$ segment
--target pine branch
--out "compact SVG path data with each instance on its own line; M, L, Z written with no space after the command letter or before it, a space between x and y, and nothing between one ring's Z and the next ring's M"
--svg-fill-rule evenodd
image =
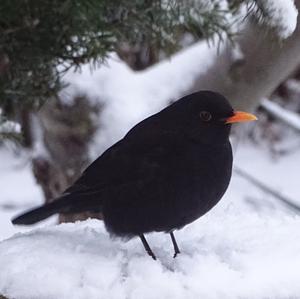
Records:
M196 39L203 38L210 39L215 33L221 38L226 35L231 39L233 35L233 22L232 17L237 14L244 1L229 1L230 5L227 10L219 6L219 1L199 0L168 0L164 1L134 0L117 1L105 0L79 0L75 1L59 0L34 1L30 0L1 0L0 5L0 55L4 54L9 59L5 72L1 77L0 86L0 107L12 104L17 107L35 108L39 106L49 97L56 94L62 86L60 80L64 70L58 70L58 66L65 65L69 68L73 66L78 67L85 63L92 63L103 62L111 51L116 51L121 43L126 43L132 48L142 45L156 49L170 55L179 48L182 34L188 32Z

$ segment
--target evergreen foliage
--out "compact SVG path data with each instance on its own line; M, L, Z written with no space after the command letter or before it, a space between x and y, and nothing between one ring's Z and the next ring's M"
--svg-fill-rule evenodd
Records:
M208 38L216 33L221 37L224 33L231 37L233 33L233 20L232 16L236 14L243 3L250 3L254 1L229 0L228 2L215 0L89 0L1 0L0 5L0 106L3 114L9 118L16 115L19 109L35 109L46 99L57 92L61 86L60 79L64 72L74 65L78 67L83 63L90 62L94 64L103 62L109 52L116 50L119 45L124 42L132 46L147 41L147 45L152 45L157 49L169 54L178 49L180 42L178 36L180 32L189 32L196 38ZM221 4L228 3L225 8Z

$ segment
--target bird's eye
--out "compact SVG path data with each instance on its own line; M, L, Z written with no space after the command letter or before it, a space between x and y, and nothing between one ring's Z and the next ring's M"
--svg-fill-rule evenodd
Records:
M201 120L207 122L211 120L212 116L208 111L202 111L201 110L200 115Z

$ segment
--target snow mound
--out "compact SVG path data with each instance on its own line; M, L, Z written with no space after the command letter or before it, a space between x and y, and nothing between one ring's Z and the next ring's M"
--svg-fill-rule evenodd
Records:
M267 0L263 1L259 1L259 3L263 8L265 10L266 16L268 20L269 25L275 28L279 35L283 39L288 38L295 30L297 25L297 21L298 11L295 5L294 0Z
M75 72L73 68L64 76L64 82L69 85L61 91L60 95L63 103L71 105L76 95L86 95L93 105L101 104L101 116L99 116L95 123L98 128L97 132L94 137L94 141L90 146L90 152L91 160L95 159L101 152L124 136L131 128L143 119L159 111L164 108L173 100L175 100L193 85L195 78L206 71L213 63L218 55L218 51L217 47L210 47L206 41L201 41L189 47L160 63L143 71L137 72L133 71L113 53L105 64L92 71L89 65L85 65L81 68L81 72Z
M110 239L101 221L93 220L71 224L64 224L52 227L36 229L28 233L18 234L0 244L0 293L10 298L27 299L67 299L96 298L127 299L202 298L208 299L213 298L257 298L299 298L300 290L299 278L300 274L300 241L299 237L300 217L283 214L274 217L261 215L249 210L242 212L240 208L233 207L233 203L226 201L195 223L176 233L177 239L182 252L176 259L172 258L172 246L168 235L159 233L148 235L148 241L159 259L155 262L145 253L141 243L137 238L126 242L119 239Z

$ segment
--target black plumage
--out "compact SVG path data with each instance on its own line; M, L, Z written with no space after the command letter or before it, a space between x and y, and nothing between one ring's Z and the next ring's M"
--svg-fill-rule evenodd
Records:
M174 237L173 230L178 229L192 222L206 213L220 200L227 188L231 177L232 163L232 152L229 140L230 127L232 122L253 120L254 116L242 112L235 113L229 103L222 95L209 91L201 91L189 95L182 98L156 114L144 120L131 129L124 138L115 144L106 151L86 169L80 178L55 201L28 212L14 219L13 224L31 224L39 221L55 213L74 213L86 211L102 212L107 230L114 235L125 237L139 236L149 254L155 258L144 236L147 232L160 231L171 233L176 256L179 250Z

